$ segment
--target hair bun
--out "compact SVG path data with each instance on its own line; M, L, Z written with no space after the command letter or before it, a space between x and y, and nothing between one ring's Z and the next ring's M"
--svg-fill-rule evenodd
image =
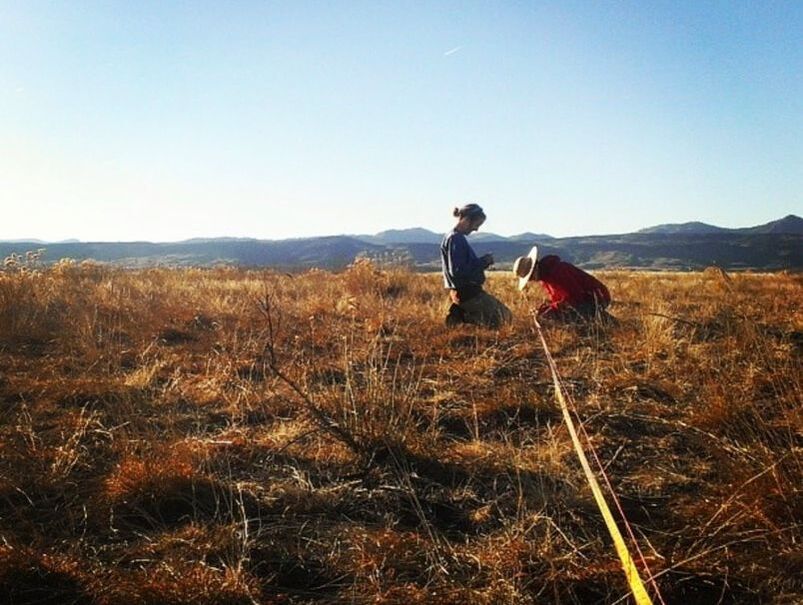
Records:
M453 213L455 217L463 218L466 217L472 218L481 216L485 217L482 207L475 203L469 203L460 208L455 208Z
M453 210L453 216L456 217L460 217L460 209L456 207Z

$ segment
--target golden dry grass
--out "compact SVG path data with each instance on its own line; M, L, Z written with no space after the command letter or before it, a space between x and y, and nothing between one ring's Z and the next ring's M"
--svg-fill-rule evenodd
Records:
M438 277L359 262L340 274L312 271L294 276L269 271L157 269L130 271L64 262L49 269L11 265L0 273L0 603L627 603L625 580L555 404L551 380L528 313L541 299L536 290L522 298L506 278L492 276L490 288L514 310L515 322L498 332L469 327L447 330L442 323L445 301ZM668 603L792 603L802 599L803 373L803 280L798 276L707 273L687 274L608 272L603 275L616 299L617 326L548 326L545 331L553 353Z

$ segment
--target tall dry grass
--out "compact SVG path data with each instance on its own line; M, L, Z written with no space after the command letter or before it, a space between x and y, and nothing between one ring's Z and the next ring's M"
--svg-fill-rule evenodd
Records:
M442 322L446 304L438 277L360 261L338 275L318 270L296 275L235 269L126 271L100 265L63 262L50 268L20 260L0 273L0 591L7 602L168 603L625 603L628 588L564 428L528 311L541 300L537 289L521 297L507 277L492 275L489 288L515 311L514 323L497 332L467 326L447 331ZM800 275L722 274L713 272L687 274L607 272L602 275L615 297L615 326L547 326L547 340L668 603L790 603L803 597L801 580L801 355L803 324Z

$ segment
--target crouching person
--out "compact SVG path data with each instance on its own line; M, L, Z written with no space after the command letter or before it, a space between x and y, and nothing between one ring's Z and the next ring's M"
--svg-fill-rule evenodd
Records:
M480 325L492 328L497 328L511 321L512 315L509 309L500 301L483 290L485 279L485 270L495 262L491 253L478 258L465 237L475 231L486 221L486 215L478 204L468 204L459 209L455 208L453 214L458 220L453 230L445 235L441 245L441 254L444 284L449 291L451 304L446 319L447 327L463 323Z
M539 259L536 246L527 256L517 258L514 264L514 272L519 281L518 286L521 291L532 281L539 281L551 300L539 306L537 313L538 319L567 321L600 319L604 321L616 321L606 310L612 300L608 288L596 278L568 262L562 261L557 255L547 255Z

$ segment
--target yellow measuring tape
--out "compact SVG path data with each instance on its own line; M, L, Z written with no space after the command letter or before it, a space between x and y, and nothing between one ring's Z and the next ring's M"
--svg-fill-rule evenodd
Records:
M605 500L599 485L592 471L581 444L568 408L558 376L554 361L549 351L539 323L534 319L540 339L544 348L552 375L556 396L578 457L608 530L612 538L631 590L638 605L653 605L647 592L625 542Z

